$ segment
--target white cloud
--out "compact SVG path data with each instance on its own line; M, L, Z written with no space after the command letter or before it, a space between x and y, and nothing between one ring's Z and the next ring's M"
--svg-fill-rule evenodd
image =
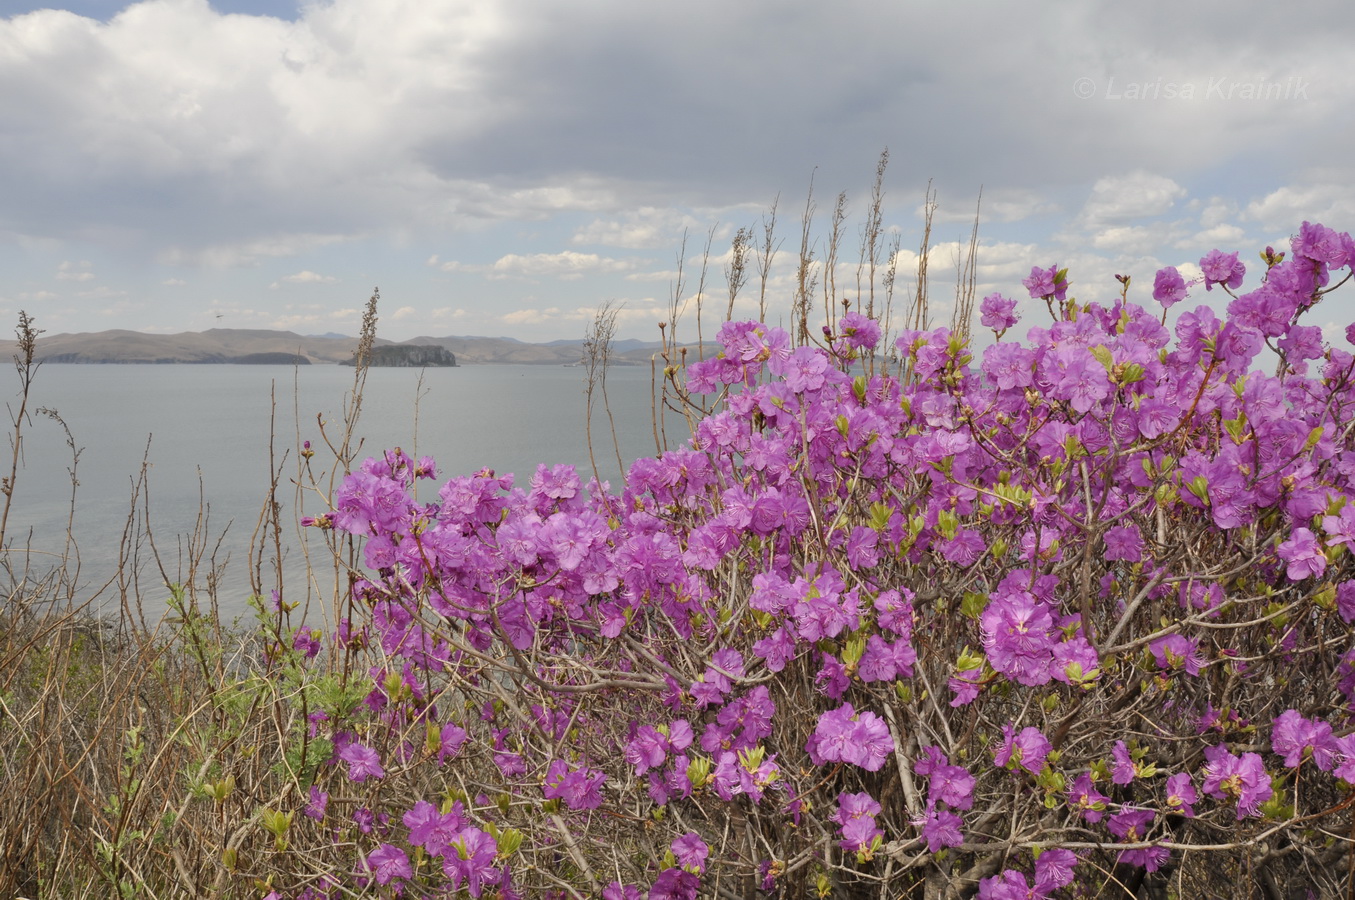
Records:
M628 281L644 282L653 281L675 281L679 273L675 270L659 270L661 271L641 272L636 272L628 274L624 277Z
M122 300L99 310L99 314L106 318L115 318L125 316L131 314L139 314L147 308L145 302L139 302L126 300Z
M282 277L280 281L284 283L311 284L310 283L326 284L335 283L339 281L338 277L324 275L308 270L302 270L300 272Z
M91 270L91 263L87 261L82 261L77 264L69 261L62 261L55 276L59 280L63 280L84 282L93 280L95 276Z
M529 279L553 277L565 280L574 280L590 274L627 272L644 262L636 260L622 260L571 251L563 251L558 253L508 254L500 258L483 270L490 279L513 278L525 278Z
M1238 219L1238 210L1237 203L1229 199L1220 197L1211 197L1204 204L1199 217L1200 223L1204 228L1209 229L1221 225L1235 223Z
M1177 247L1194 247L1207 244L1222 249L1239 247L1246 239L1246 232L1236 225L1220 223L1195 233L1188 239L1184 239L1176 242Z
M1122 176L1108 176L1098 179L1080 216L1089 225L1096 226L1158 216L1168 212L1188 192L1171 178L1142 171L1136 171Z
M499 317L502 322L509 325L539 325L558 320L561 316L561 311L557 308L537 309L533 308L518 310L504 314Z
M1248 203L1242 214L1243 220L1256 222L1269 231L1279 230L1286 233L1296 233L1302 221L1311 221L1345 229L1355 228L1355 202L1346 186L1330 183L1314 183L1305 185L1292 185L1279 188L1261 198Z
M255 308L226 303L211 305L203 317L208 327L243 327L303 331L313 333L347 330L353 334L353 327L360 322L364 310L350 307L329 307L321 303L284 304L277 308Z
M418 324L433 325L465 319L469 313L463 308L443 307L431 309L409 306L403 306L383 318L418 325Z
M956 203L939 204L934 216L934 223L972 223L976 212L978 212L981 232L985 223L1004 223L1017 222L1054 213L1059 209L1058 204L1030 189L997 189L990 191L985 190L980 198L977 194L968 204ZM916 213L920 218L922 209L919 205Z
M125 296L129 293L126 290L113 288L106 285L98 285L89 289L76 292L75 296L82 299L100 299Z
M174 247L163 252L159 259L164 265L181 266L188 265L219 269L237 268L258 265L263 259L291 257L344 241L345 235L331 234L300 233L296 234L282 234L239 242L211 246L196 250Z
M576 231L571 239L574 244L597 244L632 249L652 249L677 247L684 233L701 233L707 229L709 218L699 218L691 212L669 208L642 207L617 219L597 219Z
M1172 223L1163 223L1149 226L1141 225L1134 226L1128 225L1107 226L1095 232L1090 243L1095 249L1119 256L1141 256L1150 255L1155 249L1182 232L1182 226Z
M931 177L940 195L944 238L965 234L982 184L982 281L1014 292L1031 264L1084 259L1111 272L1188 252L1193 241L1244 242L1253 231L1278 240L1307 218L1345 229L1355 225L1351 145L1355 70L1342 64L1355 24L1332 4L1321 30L1281 28L1254 3L1222 21L1210 7L1151 0L1139 5L1083 4L1073 11L1039 0L1040 29L1023 6L985 4L986 30L975 32L964 4L940 5L920 30L910 7L851 0L832 7L749 0L715 30L689 6L610 0L564 5L546 0L306 0L293 20L222 13L207 0L118 0L125 9L105 23L50 9L0 20L0 248L15 284L93 287L117 259L118 285L154 304L169 329L188 327L202 311L170 289L187 277L204 296L247 296L259 278L231 271L287 259L268 275L315 273L378 281L418 313L385 320L405 324L446 313L443 270L487 277L457 308L477 327L520 305L561 317L631 286L662 292L686 230L688 294L694 289L707 229L719 222L706 293L718 298L731 229L759 225L767 202L781 191L778 260L768 289L779 301L789 297L806 185L813 177L817 254L837 190L850 194L839 284L854 283L856 250L876 155L887 144L895 153L885 180L885 226L915 249L921 234L912 208ZM1122 99L1126 85L1195 82L1309 79L1309 100ZM953 287L952 253L932 257L937 292ZM547 300L524 299L522 281L550 282ZM285 310L267 315L311 317L326 331L328 310ZM1081 77L1094 81L1093 96L1078 98L1073 87ZM60 269L59 262L94 259L97 267ZM832 64L806 68L809 47ZM164 264L211 270L192 276ZM901 293L913 270L899 266Z
M568 322L573 326L593 321L598 311L596 306L584 305L569 309L558 307L520 309L500 315L498 321L512 326L535 325L557 325ZM618 324L632 324L646 332L657 327L656 323L662 318L666 318L666 309L661 308L656 298L646 297L619 301L611 307ZM645 333L645 339L656 339L656 334Z

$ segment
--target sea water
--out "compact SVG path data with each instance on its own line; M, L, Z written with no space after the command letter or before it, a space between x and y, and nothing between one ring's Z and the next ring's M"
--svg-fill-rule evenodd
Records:
M7 536L11 560L40 569L62 551L71 502L72 452L63 428L37 408L56 410L78 448L73 528L86 592L114 575L137 484L136 505L150 525L160 564L142 543L143 585L183 578L186 538L207 512L204 534L225 568L217 593L224 613L243 614L250 591L248 551L266 500L272 471L278 472L288 580L304 580L297 527L298 447L310 440L316 467L333 459L324 442L342 439L344 403L354 389L354 370L338 366L158 365L45 365L34 378ZM488 467L525 485L538 464L575 464L585 484L591 477L586 420L585 368L552 366L469 366L423 370L384 368L368 371L357 428L358 460L397 446L414 456L433 456L438 467L438 480L421 490L420 499L436 499L436 487L448 478ZM600 389L594 390L593 451L601 477L619 492L624 468L638 457L656 454L652 377L648 366L609 368L606 387L621 457L619 466ZM680 445L687 435L680 419L668 416L668 446ZM6 386L0 372L0 396L8 393L11 412L18 412L17 376ZM306 515L324 511L324 498L312 493L303 503Z

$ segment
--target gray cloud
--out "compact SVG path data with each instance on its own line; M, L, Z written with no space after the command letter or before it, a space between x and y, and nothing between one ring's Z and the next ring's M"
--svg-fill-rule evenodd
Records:
M430 309L447 307L436 278L488 278L499 259L513 276L642 279L652 266L624 252L675 250L684 230L700 241L711 222L752 226L778 193L784 238L794 230L812 176L821 216L842 188L861 211L879 150L892 152L885 212L908 229L929 178L941 197L946 240L966 227L981 187L993 246L1081 246L1119 260L1152 260L1204 240L1272 236L1307 218L1355 214L1347 201L1355 72L1342 64L1355 26L1335 0L1284 15L1325 23L1318 29L1281 25L1262 4L877 3L853 0L830 5L763 0L654 4L601 0L562 4L540 0L324 0L280 7L286 18L264 17L254 1L158 0L104 5L71 1L73 12L38 10L0 22L0 246L45 249L42 291L62 260L91 258L102 279L113 263L214 270L262 268L256 287L308 270L362 284L398 248L465 261L452 270L420 266L411 301ZM541 303L503 293L492 315L537 321L544 309L586 307L596 296ZM162 288L185 273L156 270L148 283Z

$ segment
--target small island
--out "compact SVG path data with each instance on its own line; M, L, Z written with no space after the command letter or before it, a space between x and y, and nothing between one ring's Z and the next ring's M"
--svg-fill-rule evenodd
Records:
M383 345L372 347L368 364L372 367L413 367L417 368L438 367L456 367L458 364L453 353L439 346L433 345ZM348 360L345 365L354 365L354 360Z
M310 359L303 355L296 353L292 353L272 351L265 351L238 356L230 361L236 364L271 365L311 365Z

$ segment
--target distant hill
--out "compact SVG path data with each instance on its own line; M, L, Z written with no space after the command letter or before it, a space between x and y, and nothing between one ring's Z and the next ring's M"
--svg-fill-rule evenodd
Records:
M51 363L84 364L197 364L265 363L334 364L351 363L358 338L334 334L302 335L288 331L217 328L202 332L155 334L123 330L41 336L37 343L37 359ZM398 343L377 338L377 347L437 347L448 352L460 365L501 364L573 365L581 363L583 340L558 340L547 343L530 343L504 337L453 336L421 336ZM648 365L660 343L625 340L614 343L612 363L616 365ZM13 354L16 349L15 341L0 341L0 359Z
M281 361L303 360L309 363L337 363L352 357L358 341L350 337L310 337L282 331L219 328L201 332L188 332L167 335L118 330L89 333L44 335L38 339L36 356L39 360L52 363L123 363L128 364L151 363L258 363L266 360ZM3 343L5 354L14 353L14 341Z
M583 361L583 340L557 340L545 343L530 343L503 337L455 336L419 336L403 343L440 346L454 353L460 364L508 364L577 365ZM648 365L651 357L662 347L660 343L628 339L615 342L612 349L612 363L616 365Z

